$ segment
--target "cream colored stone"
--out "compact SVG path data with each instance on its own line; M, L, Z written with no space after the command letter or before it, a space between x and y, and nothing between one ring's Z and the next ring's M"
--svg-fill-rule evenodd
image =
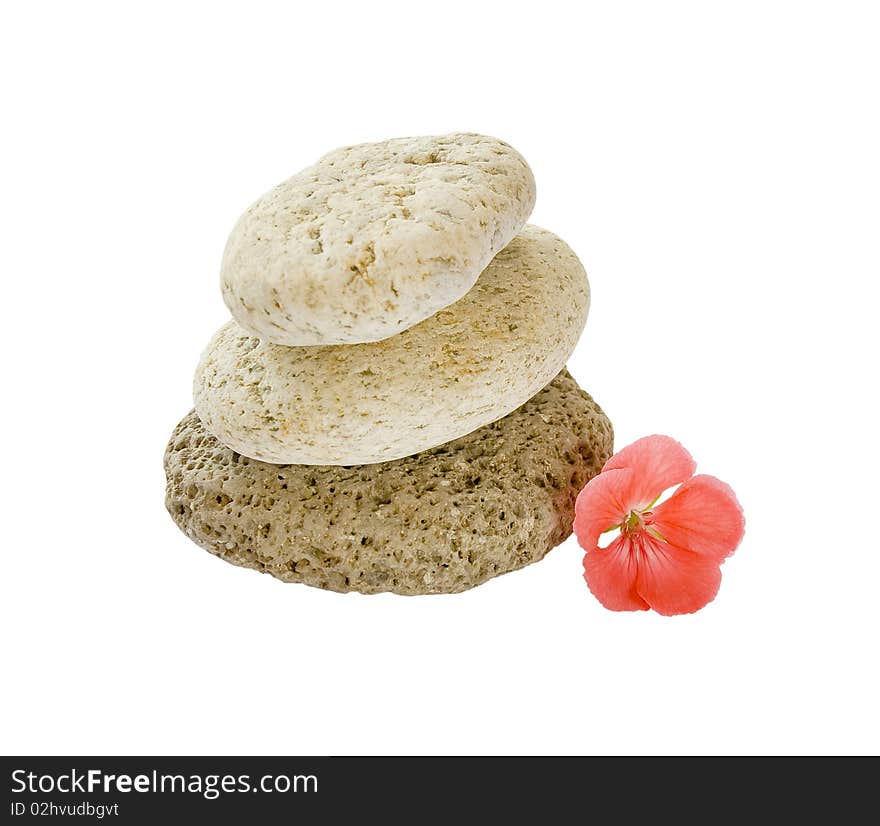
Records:
M240 454L268 462L325 465L367 464L400 458L455 439L511 412L545 386L563 367L583 328L589 307L589 288L585 271L572 250L551 232L529 225L491 263L464 298L405 332L378 343L313 347L285 347L260 341L232 321L219 330L204 353L195 374L194 397L197 412L208 430Z
M564 370L552 383L510 415L446 445L392 462L347 468L265 464L236 454L207 432L193 411L176 428L165 453L166 507L177 525L197 544L229 562L271 574L280 579L338 591L383 592L422 594L458 592L535 561L571 534L576 494L612 454L612 425L593 401Z
M482 270L525 224L535 202L535 182L526 161L506 143L481 135L458 133L440 136L405 138L338 149L261 197L240 218L229 238L222 261L221 284L224 300L240 326L262 339L287 346L372 342L400 333L462 297L473 285Z

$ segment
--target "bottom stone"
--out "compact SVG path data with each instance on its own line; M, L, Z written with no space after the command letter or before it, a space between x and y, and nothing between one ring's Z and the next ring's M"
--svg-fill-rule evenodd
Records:
M546 388L508 416L442 446L391 462L353 466L273 465L244 457L228 448L207 432L193 411L177 425L165 453L166 507L176 523L196 544L234 564L259 570L281 579L336 591L391 592L407 595L460 592L538 560L570 535L576 494L612 454L612 425L599 408L564 369Z

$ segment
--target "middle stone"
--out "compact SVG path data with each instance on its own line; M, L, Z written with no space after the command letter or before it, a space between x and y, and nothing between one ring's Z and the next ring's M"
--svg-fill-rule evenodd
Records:
M573 251L554 234L530 224L495 257L464 298L400 334L379 342L348 345L289 347L262 341L231 321L212 338L195 372L194 407L206 428L231 449L261 461L283 464L349 465L394 460L446 443L508 414L542 389L563 368L584 327L589 307L589 287L585 271Z

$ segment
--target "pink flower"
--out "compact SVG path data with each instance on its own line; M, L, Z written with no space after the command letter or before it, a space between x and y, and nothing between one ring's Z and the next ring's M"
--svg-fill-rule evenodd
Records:
M612 456L599 474L584 487L577 498L574 531L586 554L584 559L585 579L591 591L605 607L616 611L652 609L663 615L693 613L714 599L721 582L720 564L738 547L744 532L743 511L730 487L713 476L694 474L696 463L682 445L668 436L654 435L640 439ZM620 534L604 549L597 545L601 534L619 528ZM664 490L681 485L664 503L653 506Z

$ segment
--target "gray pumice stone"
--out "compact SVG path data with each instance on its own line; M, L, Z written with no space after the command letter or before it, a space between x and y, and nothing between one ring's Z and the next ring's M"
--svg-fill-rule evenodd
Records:
M247 458L223 445L205 429L194 411L185 416L173 432L165 454L166 508L181 530L197 544L231 563L264 572L288 582L297 582L335 591L390 592L409 595L459 592L538 560L571 534L576 495L612 454L612 425L593 399L563 370L552 382L511 414L449 443L394 461L349 467L270 464Z

